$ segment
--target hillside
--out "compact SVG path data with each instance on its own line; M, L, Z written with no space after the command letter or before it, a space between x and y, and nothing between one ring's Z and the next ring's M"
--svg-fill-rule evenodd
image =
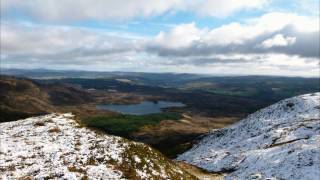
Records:
M197 144L190 150L179 156L178 160L187 162L212 172L226 173L226 179L264 179L268 178L285 179L316 179L320 177L320 93L315 93L295 97L281 101L250 115L238 123L226 128L213 131L207 135Z
M59 178L60 179L158 179L194 179L193 177L180 168L173 162L148 146L141 143L132 142L122 138L105 134L98 131L80 127L73 118L73 114L50 114L44 116L34 117L22 120L12 122L0 123L0 170L1 178L6 179L26 179L30 178L43 179Z
M36 115L46 114L46 113L63 111L61 107L68 105L77 105L87 103L93 101L89 93L85 91L78 88L72 86L68 86L64 84L39 84L29 79L12 77L8 76L0 76L0 122L10 121L28 117Z

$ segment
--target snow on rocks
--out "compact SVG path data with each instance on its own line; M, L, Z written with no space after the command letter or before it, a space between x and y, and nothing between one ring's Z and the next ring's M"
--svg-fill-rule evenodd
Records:
M250 115L245 119L229 127L212 131L190 150L179 156L178 160L187 162L212 172L222 172L227 174L225 179L311 179L320 179L320 93L314 93L312 94L302 95L281 101Z
M43 116L34 117L19 121L0 123L0 179L49 179L53 178L57 179L124 179L128 178L143 179L163 179L175 177L181 177L178 179L184 179L189 176L184 174L181 169L144 144L132 142L119 137L109 135L79 126L73 118L73 114L51 114Z

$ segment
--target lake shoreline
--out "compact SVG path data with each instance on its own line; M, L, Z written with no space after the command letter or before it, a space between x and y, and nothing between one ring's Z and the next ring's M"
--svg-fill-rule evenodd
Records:
M97 109L101 110L105 110L117 112L122 114L133 115L146 115L150 114L161 113L165 111L163 110L170 108L174 108L185 107L186 105L180 102L166 101L143 101L137 104L101 104L96 106Z

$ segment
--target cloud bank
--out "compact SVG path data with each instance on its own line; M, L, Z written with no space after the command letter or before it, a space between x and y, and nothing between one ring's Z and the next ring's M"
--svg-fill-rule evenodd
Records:
M193 12L202 15L207 15L217 17L224 17L241 10L261 8L269 2L269 0L223 0L225 1L217 0L162 0L158 1L142 0L95 0L94 3L90 0L63 0L65 1L49 0L44 1L42 0L6 0L1 2L1 11L5 13L11 11L15 11L25 15L31 16L37 19L57 21L73 21L87 19L96 19L101 20L112 19L128 19L136 17L146 17L159 15L167 13L173 13L178 11Z
M101 21L109 19L116 20L121 20L139 17L143 18L182 11L192 12L200 16L227 17L234 13L251 9L260 9L271 2L267 0L228 0L224 1L210 0L201 0L197 1L185 0L142 1L121 0L117 1L99 0L95 2L84 0L73 1L67 0L60 2L53 0L44 1L40 0L12 0L8 1L1 1L1 13L6 16L1 22L1 67L28 68L43 68L101 70L113 70L134 71L167 72L209 73L220 74L258 74L319 76L319 65L320 51L319 18L315 16L308 16L285 12L268 12L261 15L243 19L242 21L233 21L224 23L215 27L199 27L197 22L179 23L170 29L161 31L153 36L146 36L71 25L52 22L71 22L92 19ZM13 21L11 16L16 13L36 19L36 21ZM38 19L50 23L38 23Z
M149 50L158 54L161 56L183 56L219 54L243 54L266 53L280 53L290 55L297 55L301 57L310 57L315 58L319 57L319 41L315 40L320 38L319 33L319 26L315 26L319 23L317 19L309 18L293 14L275 13L268 13L258 18L252 19L243 24L237 23L230 23L214 29L198 29L195 25L195 23L178 25L169 32L160 32L149 45Z

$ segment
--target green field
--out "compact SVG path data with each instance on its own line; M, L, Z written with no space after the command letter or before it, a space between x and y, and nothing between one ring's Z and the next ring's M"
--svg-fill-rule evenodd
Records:
M255 93L254 91L242 90L237 90L237 91L225 89L208 89L210 90L205 90L208 92L221 95L232 96L236 96L249 97L254 95Z
M138 131L141 128L148 125L155 125L159 123L164 120L177 120L181 119L181 115L179 113L169 112L164 112L162 113L153 114L147 115L120 115L108 117L106 116L98 116L85 118L81 120L81 123L86 126L100 129L105 131L108 133L121 136L128 137L129 137L131 133Z

